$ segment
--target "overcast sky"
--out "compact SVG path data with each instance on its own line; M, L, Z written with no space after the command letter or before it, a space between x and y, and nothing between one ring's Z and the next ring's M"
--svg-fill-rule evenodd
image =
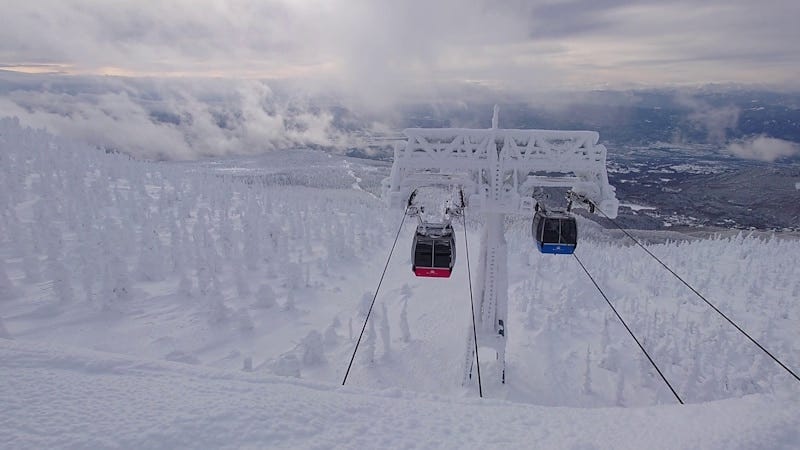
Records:
M25 123L108 148L122 149L143 157L189 159L193 157L248 153L300 145L354 146L354 137L341 132L329 110L305 105L303 98L335 98L356 110L380 112L381 118L369 126L379 131L397 110L395 102L457 102L479 98L493 102L529 102L553 107L570 99L563 91L694 86L715 83L749 84L772 88L800 89L800 0L255 0L0 0L0 74L7 87L0 94L0 116L16 116ZM708 130L710 142L726 143L728 130L737 127L740 109L732 106L714 106L680 93L678 101L692 112L688 118ZM730 149L730 153L767 161L800 152L797 144L755 137ZM7 71L80 75L75 77L17 75ZM290 100L275 95L275 87L290 94ZM155 121L154 114L173 119Z
M412 92L423 93L462 83L484 86L513 93L550 89L616 88L735 82L784 86L795 82L800 69L800 0L568 0L184 0L162 1L122 0L0 0L0 67L17 70L142 76L208 76L296 80L311 88L332 89L386 99Z

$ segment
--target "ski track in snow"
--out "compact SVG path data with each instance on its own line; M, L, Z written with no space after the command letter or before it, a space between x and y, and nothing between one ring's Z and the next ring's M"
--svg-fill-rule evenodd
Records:
M353 162L315 152L280 153L247 160L247 171L237 171L237 160L218 165L135 162L19 126L14 120L0 119L0 403L0 446L12 448L79 447L350 447L675 448L797 448L799 423L797 384L641 251L586 219L579 218L581 237L577 252L689 405L680 408L572 258L537 254L531 241L528 220L508 221L509 274L508 385L484 376L485 401L478 400L475 382L461 386L470 320L463 225L456 224L458 257L451 280L416 279L411 273L409 243L415 224L406 220L346 386L339 387L402 215L363 190ZM675 233L648 247L795 370L800 369L800 276L798 239L741 234L675 241ZM481 223L467 222L472 268L477 266ZM240 372L249 362L254 373Z
M347 171L347 175L353 179L352 188L357 191L364 192L376 199L379 199L376 195L362 188L361 184L363 180L359 177L357 175L355 171L352 167L352 165L349 161L345 160L343 164Z

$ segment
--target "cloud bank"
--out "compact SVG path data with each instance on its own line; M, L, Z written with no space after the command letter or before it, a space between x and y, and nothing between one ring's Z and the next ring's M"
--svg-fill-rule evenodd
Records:
M789 141L763 136L757 136L743 141L730 143L727 147L727 151L736 156L741 158L769 162L773 162L781 158L790 157L800 154L800 145Z
M83 85L65 85L55 89L38 86L14 89L0 97L0 116L15 116L28 126L46 128L55 133L86 142L104 149L124 151L137 157L151 159L192 159L203 157L258 153L301 146L322 146L342 149L358 145L358 138L346 131L346 125L329 110L312 105L303 97L292 98L276 94L266 83L257 81L198 81L194 83L114 79L89 80Z
M676 96L676 103L691 110L687 118L693 123L706 131L708 142L720 144L727 142L727 136L729 131L737 128L742 108L732 105L714 106L703 100L689 94L680 91Z

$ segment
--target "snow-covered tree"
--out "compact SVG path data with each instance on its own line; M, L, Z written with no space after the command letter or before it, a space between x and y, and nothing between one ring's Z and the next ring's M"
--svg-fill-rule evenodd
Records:
M364 339L364 348L365 360L372 364L375 362L376 346L376 334L374 326L374 321L368 321L368 324L365 338Z
M143 281L160 281L164 279L164 256L162 250L162 246L159 234L154 222L152 219L146 219L144 226L142 227L141 236L139 247L139 262L137 270L139 279Z
M272 371L275 375L300 378L301 374L301 363L297 356L293 353L289 353L282 355L275 361L273 363L271 367Z
M582 391L585 394L592 394L592 387L591 364L591 351L590 346L587 346L587 349L585 361L585 367L583 376Z
M335 347L339 342L339 336L336 329L340 326L340 322L338 318L339 317L335 317L330 325L326 329L323 336L324 340L325 346L329 348Z
M262 284L259 288L256 297L256 301L254 306L262 308L270 308L276 305L276 295L270 285L266 284Z
M121 257L112 253L109 262L105 268L103 277L101 301L103 306L107 307L121 300L128 300L132 294L133 287L129 275L127 265Z
M313 330L304 337L301 344L302 350L302 361L304 365L309 366L318 365L325 362L324 348L322 336L318 331Z
M408 306L408 300L404 300L402 309L400 315L400 328L403 342L409 343L411 339L410 327L409 329L407 310Z
M184 297L188 298L193 296L193 283L190 277L186 273L185 271L181 271L180 278L178 289L179 294Z
M618 373L615 394L615 402L617 406L624 407L625 405L624 389L625 387L625 375L622 371Z
M388 312L385 303L381 303L381 315L380 328L381 338L383 345L383 352L384 358L388 357L391 352L391 347L390 330Z
M295 296L294 291L290 290L287 294L286 300L284 304L283 309L285 311L294 311L296 308Z
M368 291L362 295L359 305L358 315L366 317L372 304L373 293Z

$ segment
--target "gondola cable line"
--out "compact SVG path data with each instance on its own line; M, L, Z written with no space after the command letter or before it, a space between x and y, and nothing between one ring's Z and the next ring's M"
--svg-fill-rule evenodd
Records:
M345 385L351 369L358 349L370 317L389 264L410 208L413 196L409 200L409 201L397 232L377 287L368 311L350 360L344 377L342 383L343 387ZM469 280L470 300L473 324L473 339L475 343L476 365L477 363L479 395L482 399L482 387L480 371L480 365L477 352L477 344L473 294L472 288L468 246L466 248L468 280ZM465 245L468 245L465 217L464 218ZM463 205L463 193L462 195L462 207Z
M667 379L653 359L630 328L607 296L597 283L594 278L579 258L577 254L573 253L575 259L589 278L596 288L633 339L655 369L661 378L681 405L685 403L684 402Z
M466 215L462 210L462 218L464 229L465 251L466 255L468 279L470 296L470 300L472 319L472 328L475 358L477 369L477 374L479 391L479 395L482 399L482 387L480 365L478 349L476 325L475 312L475 306L474 302L471 275L468 240L467 236ZM462 193L462 199L463 197L463 191Z
M792 376L796 381L800 382L800 377L791 369L731 319L705 297L649 250L643 244L598 207L594 204L594 208L598 211L619 229L639 247L655 260L710 307L727 321L732 326L746 337L776 363Z
M381 286L383 280L396 245L408 212L408 205L403 213L403 217L399 226L392 246L388 256L374 295L372 300L359 336L342 382L343 387L345 385L353 363L356 354L363 336Z

